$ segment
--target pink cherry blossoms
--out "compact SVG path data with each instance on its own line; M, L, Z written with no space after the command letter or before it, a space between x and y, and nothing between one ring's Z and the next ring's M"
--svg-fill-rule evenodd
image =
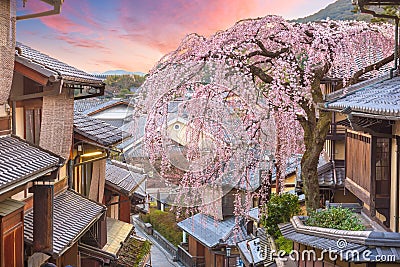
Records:
M176 50L163 57L153 69L142 88L143 96L134 104L137 108L134 117L147 116L143 139L148 157L161 177L175 173L179 173L173 188L177 192L172 204L196 208L207 213L216 213L221 197L234 188L238 191L235 203L235 215L244 214L251 206L252 198L257 196L258 172L269 168L273 165L267 159L276 158L277 178L282 191L286 165L289 158L310 149L304 142L304 131L319 129L317 105L323 101L320 85L322 79L328 77L344 84L350 82L356 72L392 54L394 37L391 25L368 24L363 22L326 21L303 24L288 22L278 16L268 16L262 18L239 21L232 27L207 38L194 34L187 36ZM171 122L183 124L180 134L174 134ZM172 102L176 108L171 111ZM246 192L243 197L240 192Z

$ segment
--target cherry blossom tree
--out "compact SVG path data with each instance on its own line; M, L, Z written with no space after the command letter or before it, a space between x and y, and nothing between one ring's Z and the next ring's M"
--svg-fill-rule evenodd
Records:
M186 109L190 116L197 114L205 114L190 121L192 129L188 141L198 143L200 133L213 135L216 155L199 173L190 169L182 180L193 188L204 186L212 177L216 178L223 174L226 163L233 158L235 163L239 166L235 173L235 182L248 181L248 176L262 160L263 153L274 153L276 160L278 189L282 191L283 185L284 170L288 157L296 153L302 152L301 169L307 208L311 210L319 208L320 201L317 171L318 162L329 128L332 116L330 112L319 110L317 106L324 102L324 97L321 82L325 77L333 77L341 80L336 89L357 82L368 72L376 72L380 68L393 60L393 27L385 24L368 24L363 22L327 21L303 24L289 22L278 16L267 16L262 18L243 20L236 23L233 27L215 34L207 38L194 34L187 36L176 50L163 57L151 72L143 87L147 94L138 105L150 116L146 127L146 144L151 158L160 157L165 159L164 171L169 168L166 158L166 150L163 146L161 125L165 124L168 111L167 103L175 97L184 97L188 91L192 91L191 102ZM208 105L212 99L215 103L227 103L227 94L238 96L229 104L241 112L226 111L226 105ZM190 146L187 157L199 158L198 146ZM234 145L225 138L233 134L239 142ZM240 121L240 126L230 127L232 121ZM252 154L256 146L261 153ZM199 85L189 89L195 81ZM231 120L227 118L234 115L236 119Z

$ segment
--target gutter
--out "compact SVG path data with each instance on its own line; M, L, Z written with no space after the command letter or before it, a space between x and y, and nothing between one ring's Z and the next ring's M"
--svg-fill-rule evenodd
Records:
M23 179L22 179L12 184L11 187L7 187L2 189L0 189L0 195L4 194L16 188L34 180L35 180L40 177L47 175L47 174L56 170L60 167L56 166L58 167L52 167L28 177L29 178Z
M354 115L356 116L370 118L387 120L391 120L393 121L400 120L400 118L399 116L387 115L383 115L366 113L354 111L352 111L349 113L345 115ZM325 111L335 112L339 113L343 113L342 110L344 109L328 108L326 104L320 108Z
M51 2L47 0L41 0L44 2L53 6L53 10L50 10L42 12L24 15L18 16L17 15L16 20L21 20L35 18L47 16L60 14L61 10L61 7L64 0L51 1L53 2L49 3Z

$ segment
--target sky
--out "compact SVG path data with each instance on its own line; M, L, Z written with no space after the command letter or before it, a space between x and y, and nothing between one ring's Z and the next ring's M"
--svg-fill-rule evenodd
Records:
M17 40L40 51L78 68L90 72L100 72L119 69L130 71L148 72L163 55L177 48L181 40L188 34L195 32L205 36L209 36L217 31L228 28L241 19L264 16L271 14L280 15L287 19L291 19L306 16L316 12L335 0L65 0L60 15L17 21ZM17 6L17 14L23 14L43 11L50 8L39 0L28 0L25 7Z

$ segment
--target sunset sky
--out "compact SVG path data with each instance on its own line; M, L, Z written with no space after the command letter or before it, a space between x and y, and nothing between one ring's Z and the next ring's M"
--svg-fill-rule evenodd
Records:
M238 20L245 18L264 16L270 14L277 14L289 19L305 16L314 13L335 0L65 0L62 10L61 15L22 21L17 22L17 40L40 51L81 69L91 72L99 72L118 69L146 72L166 53L175 49L186 34L195 32L207 36L219 30L228 28ZM38 0L29 0L24 8L18 6L18 14L42 11L49 8Z

